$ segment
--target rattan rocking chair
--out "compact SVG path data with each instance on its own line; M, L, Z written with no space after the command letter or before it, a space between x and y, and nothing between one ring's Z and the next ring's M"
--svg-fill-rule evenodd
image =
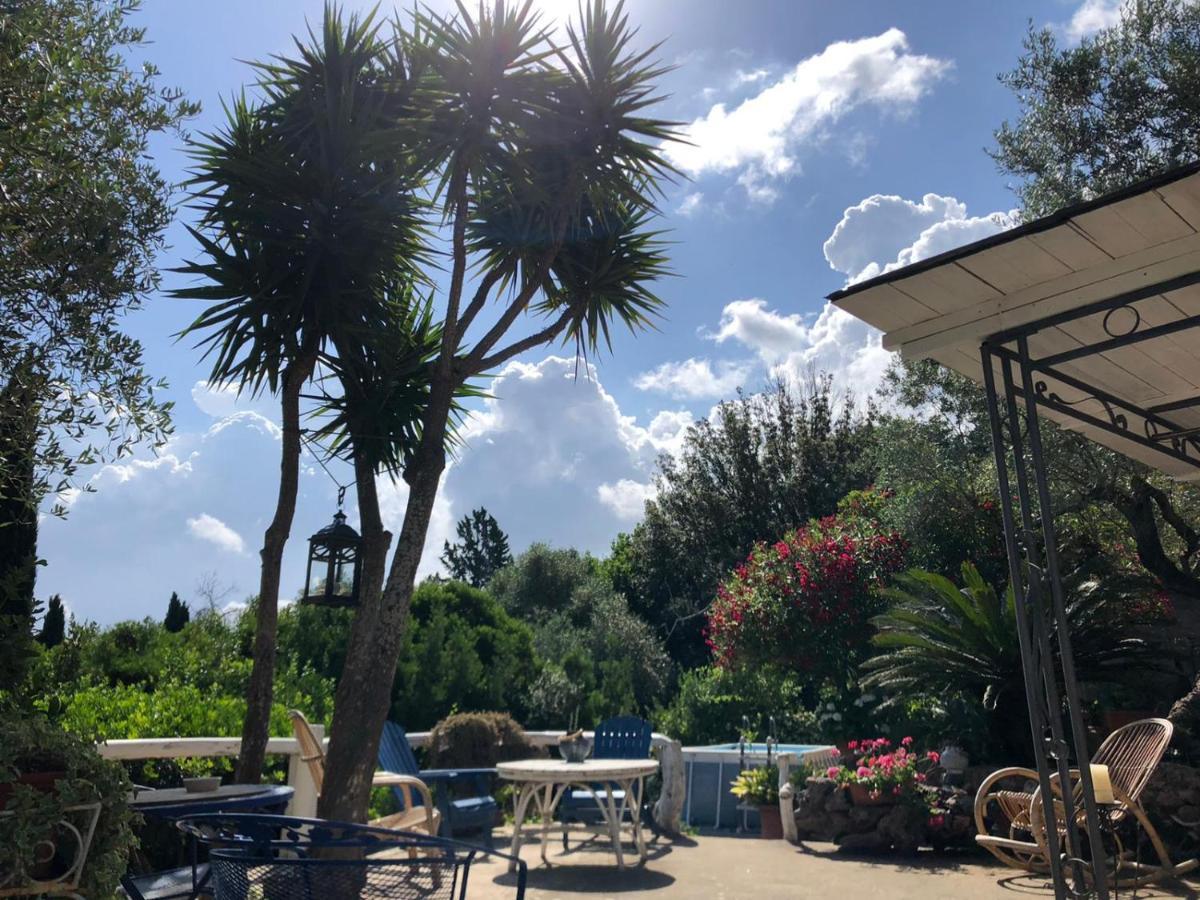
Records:
M372 777L372 787L387 787L399 789L404 795L404 809L397 813L370 821L370 825L381 828L422 831L431 836L437 836L440 822L440 814L433 802L431 791L422 780L414 776L377 770ZM290 710L289 715L301 751L300 758L308 767L318 793L322 790L323 784L325 754L323 745L316 737L305 715L297 710ZM413 791L419 796L421 803L414 803Z
M1115 803L1106 806L1106 821L1113 845L1107 851L1115 856L1116 881L1123 886L1135 886L1185 874L1200 865L1197 858L1173 864L1163 841L1138 801L1170 742L1174 727L1167 719L1155 718L1137 721L1112 732L1099 747L1091 762L1108 767ZM1042 874L1050 870L1043 806L1037 771L1022 767L1008 767L992 773L980 784L975 801L976 842L1008 866ZM1145 833L1159 860L1159 866L1147 865L1132 857L1120 841L1116 826L1131 817ZM1065 834L1065 810L1057 772L1050 777L1059 832ZM1077 821L1082 828L1083 812L1078 770L1070 770ZM1019 782L1021 787L1011 788L1012 782Z

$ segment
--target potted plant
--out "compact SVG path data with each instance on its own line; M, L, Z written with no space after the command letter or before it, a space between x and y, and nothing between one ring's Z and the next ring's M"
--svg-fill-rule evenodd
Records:
M760 820L760 836L765 839L779 839L783 837L779 800L779 769L773 765L743 770L731 784L731 792L744 803L757 806Z
M894 749L891 740L879 738L848 742L840 763L829 767L825 774L847 790L853 803L858 806L873 806L895 804L914 794L927 779L928 770L939 763L940 755L935 751L919 754L911 749L913 739L905 736Z
M88 897L114 896L135 840L132 829L134 815L126 804L132 786L120 764L100 758L94 742L65 732L43 716L7 719L0 735L0 895L19 895L13 892L40 882L57 882L57 890L70 890L69 884ZM96 823L89 843L86 838L93 817ZM28 893L43 893L45 887Z

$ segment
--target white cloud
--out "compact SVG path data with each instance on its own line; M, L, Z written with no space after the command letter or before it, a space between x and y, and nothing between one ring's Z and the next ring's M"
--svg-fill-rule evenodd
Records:
M1098 32L1116 25L1120 21L1124 0L1084 0L1075 10L1070 20L1058 27L1070 42L1077 43Z
M831 267L847 276L848 283L853 283L943 252L1014 226L1017 220L1017 211L994 212L984 216L970 217L965 204L953 197L926 193L919 202L892 195L873 195L846 209L824 246L824 254Z
M537 363L510 362L488 387L492 396L467 428L467 443L445 477L443 497L450 507L447 523L475 507L485 506L508 534L515 553L537 540L605 554L615 534L631 524L630 510L647 496L630 485L645 485L650 481L658 454L677 450L692 419L687 411L661 411L646 426L621 411L614 397L603 388L594 365L581 365L576 379L576 360L550 356Z
M190 390L192 400L201 411L214 418L219 419L225 418L239 412L248 411L273 419L278 417L278 401L269 394L263 394L253 397L246 392L239 392L234 384L214 385L205 380L198 380Z
M824 50L799 62L796 66L732 109L720 102L683 129L687 143L673 143L665 149L672 162L693 176L737 173L739 181L753 199L769 203L778 194L771 182L794 175L799 169L798 150L818 137L822 130L858 107L872 106L886 113L901 114L908 111L951 67L951 62L909 52L908 40L903 32L894 28L876 36L830 44Z
M694 215L701 209L704 199L704 194L701 192L693 192L686 195L682 200L676 210L677 213L685 217L690 217Z
M221 549L238 554L245 553L245 543L239 534L219 519L206 513L202 513L198 516L187 518L187 526L190 534L199 539L209 542Z
M866 397L877 388L891 360L891 354L883 349L879 332L844 311L828 303L816 317L781 313L768 309L765 300L753 298L731 302L725 306L718 331L711 337L719 343L734 340L755 352L774 376L797 382L811 371L824 371L833 374L837 388L852 390L858 398Z
M639 390L662 392L678 398L694 399L726 397L744 385L752 367L746 362L719 361L715 368L709 360L691 358L678 362L665 362L654 369L637 376L633 382Z
M628 479L621 479L613 484L603 483L597 489L597 495L600 502L620 518L632 524L640 520L643 514L646 501L653 498L656 493L653 483L643 483Z

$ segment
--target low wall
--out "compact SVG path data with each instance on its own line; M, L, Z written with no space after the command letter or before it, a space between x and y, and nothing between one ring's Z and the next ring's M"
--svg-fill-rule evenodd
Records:
M98 746L99 753L106 758L118 760L142 760L193 757L236 757L240 752L240 737L191 737L187 738L151 738L110 740ZM678 834L685 797L684 770L681 743L665 735L655 733L652 737L652 749L656 751L661 763L662 791L654 809L655 822L660 829L670 834ZM316 815L317 792L307 767L300 759L300 746L294 737L273 737L268 740L267 754L288 756L288 784L296 791L287 811L293 815L309 817ZM528 741L537 747L548 747L556 744L563 731L526 731ZM430 739L430 732L408 733L409 743L415 748L426 746ZM328 740L321 725L312 725L314 733L327 744ZM591 732L584 732L589 739L593 736Z

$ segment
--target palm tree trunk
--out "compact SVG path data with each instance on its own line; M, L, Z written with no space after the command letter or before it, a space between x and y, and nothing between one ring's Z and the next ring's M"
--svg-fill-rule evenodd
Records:
M405 475L410 487L403 524L385 587L380 591L387 538L370 550L372 571L369 575L367 551L364 545L364 585L370 581L376 588L370 595L361 592L359 611L352 628L343 671L338 684L322 793L317 812L323 818L346 821L365 821L382 728L387 718L398 656L407 627L413 589L445 461L443 442L449 407L448 394L431 405L424 424L422 445ZM360 510L364 529L385 533L377 523L378 508L373 479L358 475ZM370 483L370 496L364 498L363 483ZM369 514L366 505L373 500L374 505Z
M288 369L284 376L281 400L282 435L279 491L274 515L264 535L253 654L253 664L247 691L247 708L244 720L236 777L240 783L254 784L260 781L265 759L273 697L279 593L283 553L293 525L298 487L299 461L301 453L300 406L300 391L312 374L316 359L315 353L305 351Z

